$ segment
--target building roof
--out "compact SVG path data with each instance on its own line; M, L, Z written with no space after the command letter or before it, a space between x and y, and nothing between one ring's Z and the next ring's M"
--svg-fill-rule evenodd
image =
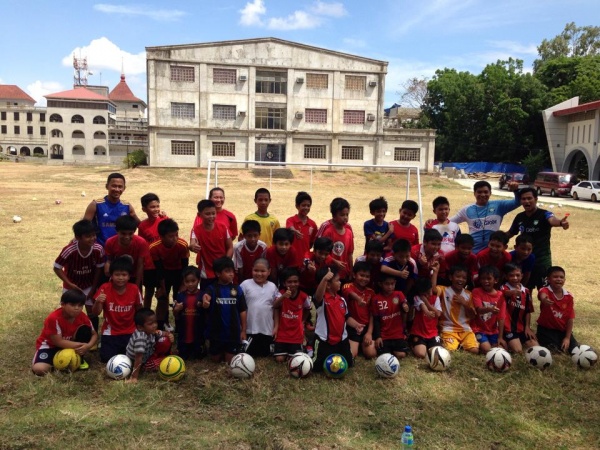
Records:
M576 106L560 110L553 111L553 116L557 117L575 114L577 113L600 109L600 100L597 101L586 103Z
M74 89L51 94L45 96L45 98L50 99L58 99L81 100L110 101L109 98L92 91L84 87L76 87Z
M16 85L0 85L0 99L15 100L22 100L35 103L35 100L20 88Z
M132 92L125 80L125 75L121 73L121 78L119 83L115 87L109 94L109 99L113 101L123 101L130 102L141 103L146 107L146 103L142 100L136 97Z

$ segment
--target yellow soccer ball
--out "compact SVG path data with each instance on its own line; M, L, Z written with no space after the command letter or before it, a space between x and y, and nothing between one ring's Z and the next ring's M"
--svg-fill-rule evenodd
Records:
M72 372L76 371L79 367L81 363L81 357L76 353L74 349L62 349L56 353L53 359L53 365L55 369L60 371L67 370Z
M176 355L172 355L164 358L160 364L159 371L159 376L162 380L169 381L178 381L184 377L185 373L185 364L182 358Z

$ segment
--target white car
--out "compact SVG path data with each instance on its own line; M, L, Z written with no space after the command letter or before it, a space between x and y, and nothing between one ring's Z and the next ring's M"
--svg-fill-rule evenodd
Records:
M571 195L574 200L582 199L590 200L595 203L600 197L600 181L582 181L575 185L571 189Z

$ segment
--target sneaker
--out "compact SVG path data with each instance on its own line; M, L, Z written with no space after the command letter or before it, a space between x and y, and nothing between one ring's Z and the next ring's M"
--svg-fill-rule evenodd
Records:
M306 346L305 350L306 350L307 355L311 358L313 358L314 354L314 351L312 346Z
M79 370L88 370L89 368L89 364L86 360L82 358L81 361L79 368Z

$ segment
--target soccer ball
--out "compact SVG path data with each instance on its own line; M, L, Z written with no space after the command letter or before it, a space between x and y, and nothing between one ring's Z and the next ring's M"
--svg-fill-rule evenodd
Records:
M23 220L22 219L20 216L16 215L12 217L12 219L14 223L19 223Z
M55 369L60 371L67 370L73 372L77 370L81 364L81 357L76 353L74 349L62 349L56 353L53 359L53 365Z
M255 370L255 362L253 358L249 354L245 353L239 353L233 357L230 363L231 373L235 378L244 379L251 378Z
M388 353L384 353L378 357L375 363L375 368L379 376L386 378L391 378L395 377L398 373L400 366L398 359L392 354Z
M131 374L132 368L132 363L130 359L125 355L114 355L108 362L106 366L106 372L109 377L116 380L122 380L126 378Z
M549 367L550 367L553 361L550 351L546 348L541 346L534 346L527 349L525 353L525 356L528 363L540 370L544 370Z
M299 352L293 355L291 359L288 362L288 370L291 376L297 378L303 378L308 376L313 367L313 363L311 358L307 354Z
M428 363L430 368L435 371L443 371L447 370L451 362L451 355L448 350L441 346L436 346L428 349L426 356L427 363Z
M323 364L323 368L326 375L332 378L339 378L343 377L346 372L348 368L348 364L346 360L343 355L337 354L333 354L328 356L325 360Z
M507 371L510 367L512 363L512 359L509 353L505 350L501 348L492 348L486 355L486 364L489 370L497 372L503 372Z
M590 346L586 345L580 345L579 347L575 347L572 352L572 361L579 367L583 369L589 369L596 364L598 357L594 350Z
M182 358L175 355L171 355L166 357L161 361L158 372L159 376L162 380L169 381L178 381L184 377L185 373L185 364Z

